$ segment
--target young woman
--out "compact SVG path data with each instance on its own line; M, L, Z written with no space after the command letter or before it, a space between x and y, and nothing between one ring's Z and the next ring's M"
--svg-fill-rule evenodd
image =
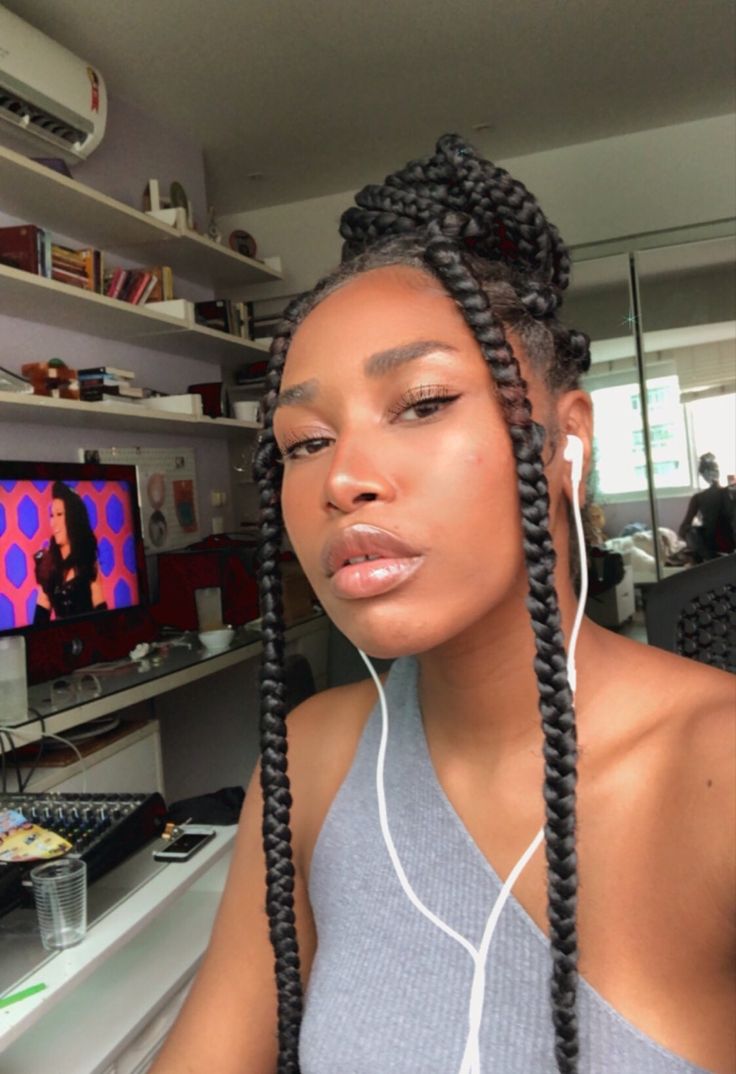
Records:
M34 614L34 625L49 623L52 614L59 619L106 608L102 585L98 576L98 563L97 540L90 524L88 513L82 498L62 481L54 481L52 488L50 519L51 538L47 547L34 556L36 579L40 588Z
M590 466L592 409L577 380L589 363L587 340L555 317L570 269L566 250L529 191L453 135L443 137L433 155L362 191L342 222L346 264L288 310L272 349L263 434L256 462L262 509L262 762L246 798L235 855L208 954L154 1074L286 1074L622 1074L726 1074L734 1069L732 1013L733 682L728 675L624 639L584 621L568 676L569 643L577 605L572 500L581 496L565 447L581 444L584 470ZM371 680L316 695L289 715L288 767L282 665L284 643L277 565L283 519L298 557L329 617L365 654L397 658L385 683L385 712Z

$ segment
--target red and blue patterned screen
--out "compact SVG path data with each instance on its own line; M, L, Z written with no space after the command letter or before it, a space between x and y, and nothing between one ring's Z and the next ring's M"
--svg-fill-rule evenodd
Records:
M37 479L0 477L0 632L32 625L40 588L36 578L34 555L48 546L51 538L50 519L53 479ZM134 482L122 480L63 480L82 499L93 531L97 539L98 577L107 609L120 609L139 604L142 596L139 572L137 518Z

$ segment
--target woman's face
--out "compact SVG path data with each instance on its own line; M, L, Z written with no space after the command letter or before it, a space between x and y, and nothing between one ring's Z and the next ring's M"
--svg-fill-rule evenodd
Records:
M51 533L58 547L62 547L67 546L69 542L66 523L66 513L64 501L56 498L52 500L50 515L50 521Z
M526 590L515 470L507 427L495 399L490 373L463 318L439 284L414 268L389 267L362 274L322 301L297 329L288 354L274 424L276 439L285 458L282 500L285 523L296 554L328 615L353 642L375 657L424 652L462 634L499 609L514 607L528 623L523 600Z

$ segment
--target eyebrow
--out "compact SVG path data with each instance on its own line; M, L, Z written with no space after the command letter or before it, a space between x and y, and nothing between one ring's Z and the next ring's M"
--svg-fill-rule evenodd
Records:
M364 362L364 373L371 378L380 377L406 363L426 356L431 353L440 351L456 353L459 348L449 343L433 340L419 340L399 345L370 355ZM279 393L274 407L291 406L312 401L318 393L319 383L316 377L299 383Z

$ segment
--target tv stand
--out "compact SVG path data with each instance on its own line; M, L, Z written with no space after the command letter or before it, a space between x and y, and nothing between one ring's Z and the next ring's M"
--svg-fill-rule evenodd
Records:
M78 683L85 672L91 672L99 684L99 694L95 689L94 696L80 688L73 690L70 697L59 705L52 696L53 679L31 685L28 690L29 716L27 721L16 725L19 742L36 741L45 733L62 734L70 728L192 683L257 657L263 648L257 628L247 625L238 629L230 646L221 653L210 653L201 646L194 632L184 633L185 645L171 643L152 657L137 661L124 660L114 668L86 666L60 677L73 684ZM326 652L327 619L321 612L286 629L287 642L298 641L316 633L320 639L319 648ZM323 667L313 667L317 689L326 687L326 654Z

